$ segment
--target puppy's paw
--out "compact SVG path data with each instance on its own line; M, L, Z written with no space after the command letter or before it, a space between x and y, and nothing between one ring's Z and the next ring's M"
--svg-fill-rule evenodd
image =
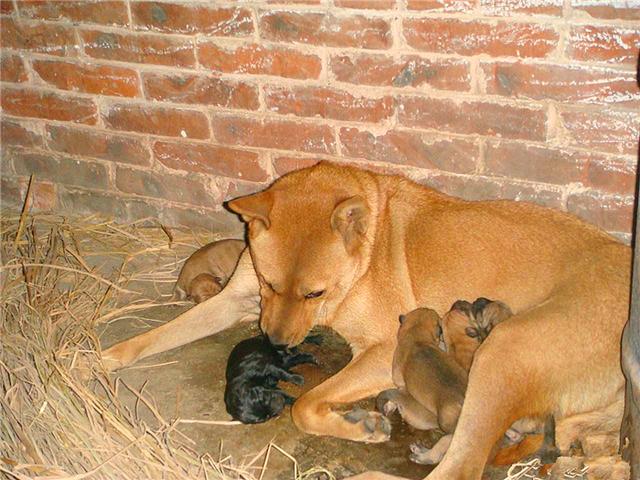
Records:
M412 443L410 446L411 455L409 457L412 462L420 464L429 465L433 465L439 463L441 459L438 455L434 454L433 450L426 447L418 443Z
M509 428L505 433L505 437L509 445L511 445L519 443L524 439L524 435L519 431L515 429L511 428Z
M290 378L290 382L295 384L298 385L303 385L304 383L304 378L302 375L298 374L291 374Z
M386 416L390 416L394 411L398 410L399 406L396 400L398 396L398 389L389 389L380 393L376 399L376 409L382 413Z
M391 431L391 425L388 419L384 416L377 412L370 412L360 408L356 408L344 414L343 419L361 429L362 437L360 440L368 443L381 443L389 440Z

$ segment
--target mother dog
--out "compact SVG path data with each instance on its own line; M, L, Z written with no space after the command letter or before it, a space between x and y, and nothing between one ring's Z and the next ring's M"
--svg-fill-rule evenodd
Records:
M103 354L107 366L116 368L217 332L239 322L257 318L273 344L298 345L314 325L328 325L344 336L353 349L353 359L342 371L302 396L292 408L293 421L305 432L367 442L380 442L388 439L388 426L376 412L344 412L335 408L392 387L391 368L399 314L427 305L443 315L456 299L484 297L502 300L514 310L514 317L497 328L479 350L471 371L465 403L448 453L429 478L442 480L479 479L495 442L517 418L554 413L558 421L579 422L597 418L602 428L620 425L624 379L620 369L620 336L627 317L630 275L630 249L598 229L564 213L512 201L469 202L454 198L401 178L323 162L284 176L265 191L231 201L229 207L248 223L249 246L224 292L160 327L107 349Z

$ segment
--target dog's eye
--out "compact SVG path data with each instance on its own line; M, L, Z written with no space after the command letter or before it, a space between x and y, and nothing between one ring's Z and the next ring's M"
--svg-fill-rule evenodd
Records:
M317 290L319 291L314 291L309 293L305 295L304 296L305 299L310 299L317 298L321 296L325 293L325 290Z

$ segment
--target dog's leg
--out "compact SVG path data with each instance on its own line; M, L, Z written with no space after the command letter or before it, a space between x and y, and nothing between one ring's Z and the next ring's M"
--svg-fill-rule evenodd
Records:
M332 377L300 397L294 405L292 411L294 423L304 432L319 435L329 435L340 438L365 442L382 442L389 439L390 431L390 422L378 412L370 412L360 409L355 409L343 414L332 410L333 406L349 403L374 395L384 389L392 386L391 369L394 344L378 344L357 355L345 368Z
M411 444L410 449L411 451L410 460L418 464L433 465L438 463L441 461L450 445L453 435L451 434L446 434L438 440L434 446L430 449L416 443Z
M113 346L103 351L102 356L105 366L110 370L121 368L145 357L172 349L216 333L242 321L256 320L259 315L259 286L248 249L245 249L229 282L221 293L194 307L166 324Z
M438 429L438 421L436 415L425 408L410 395L406 391L399 389L390 389L382 392L378 396L376 400L376 408L387 416L397 410L405 422L417 429L423 430Z

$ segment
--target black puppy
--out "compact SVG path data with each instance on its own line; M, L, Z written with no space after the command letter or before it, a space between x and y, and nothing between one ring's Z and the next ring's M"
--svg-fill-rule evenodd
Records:
M290 369L297 365L308 363L316 363L315 357L308 353L301 353L295 348L288 350L277 349L271 345L267 338L263 336L258 336L242 341L235 346L228 359L226 373L225 403L228 413L235 419L247 424L262 423L278 415L283 410L284 406L293 404L294 398L279 389L277 385L280 380L302 385L305 379L300 375L290 373ZM305 342L318 343L318 338L308 338Z

